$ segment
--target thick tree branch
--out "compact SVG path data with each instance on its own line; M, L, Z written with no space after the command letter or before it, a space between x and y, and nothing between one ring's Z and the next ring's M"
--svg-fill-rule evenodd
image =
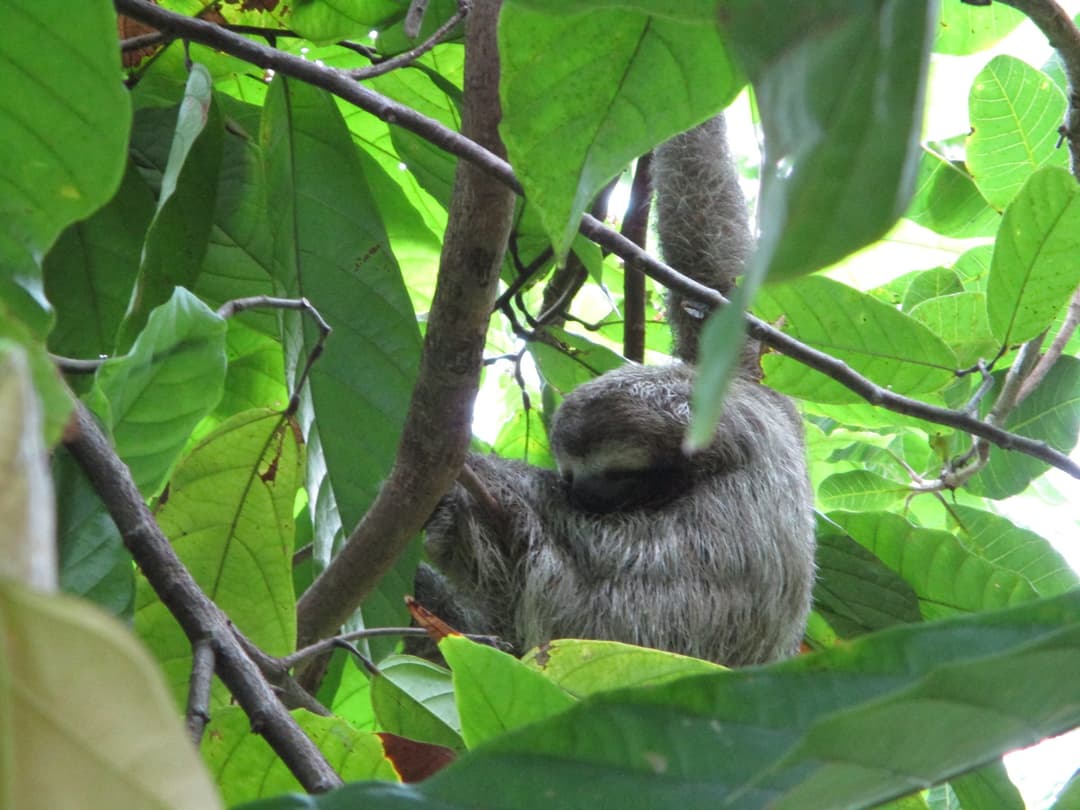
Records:
M137 565L182 628L195 650L204 642L212 645L216 672L250 718L253 730L262 735L307 791L318 793L340 786L341 780L286 710L234 636L229 620L199 587L162 533L134 483L128 469L116 454L90 412L79 402L64 438L64 444L84 470L112 517Z
M472 411L479 382L487 329L512 219L514 195L508 186L467 161L459 162L435 295L432 303L419 372L394 467L372 505L337 556L301 598L298 607L298 631L301 646L333 633L390 568L409 541L416 535L442 495L450 488L462 467L471 435ZM499 0L478 0L466 21L466 54L462 130L489 163L495 162L509 170L497 129L501 109L498 94L498 57L495 34Z

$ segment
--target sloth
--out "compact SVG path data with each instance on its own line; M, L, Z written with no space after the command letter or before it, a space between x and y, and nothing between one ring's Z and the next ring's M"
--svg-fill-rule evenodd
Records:
M751 349L731 385L711 444L689 455L684 449L703 306L673 293L668 299L676 362L662 366L625 365L571 390L551 420L549 437L558 472L491 455L471 454L466 475L442 500L426 526L426 550L437 570L422 565L416 581L417 599L460 630L501 636L519 652L557 638L609 639L680 653L734 666L761 664L795 654L801 642L811 601L815 548L811 491L806 470L800 418L790 400L758 382L757 352ZM726 140L722 115L658 147L654 161L658 228L663 256L677 269L725 294L730 290L752 246L748 215Z

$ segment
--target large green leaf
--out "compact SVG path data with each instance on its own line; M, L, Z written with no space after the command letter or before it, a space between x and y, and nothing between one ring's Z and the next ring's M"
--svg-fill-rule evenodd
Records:
M89 215L113 195L123 174L131 108L120 79L120 62L113 7L107 0L88 0L73 5L59 0L16 0L5 3L3 24L0 28L0 72L5 77L0 103L0 257L0 295L37 333L44 333L48 310L40 291L39 263L64 227Z
M462 737L469 749L515 728L533 723L563 711L574 704L575 699L554 682L509 654L493 647L471 641L462 636L453 635L441 640L439 647L452 671L456 702L460 716Z
M197 423L220 401L225 375L225 321L185 289L177 287L168 302L154 310L128 355L107 360L97 371L94 387L87 400L113 436L116 450L130 469L136 484L146 496L160 491Z
M380 662L378 674L373 677L370 698L380 729L414 740L446 746L459 751L464 746L461 736L461 723L454 700L451 676L446 669L428 661L410 656L392 655Z
M167 160L163 168L156 210L147 232L137 278L129 307L118 333L117 345L125 351L142 328L151 309L167 301L176 286L194 289L206 253L214 212L224 135L224 125L218 104L214 101L211 76L203 65L193 64L177 117Z
M1004 37L1025 20L1023 13L1000 3L982 7L956 2L942 2L937 36L934 44L936 52L951 54L964 54L973 53L988 47Z
M316 528L316 558L325 565L345 531L351 530L363 514L392 465L418 364L419 337L415 316L357 159L356 148L332 98L323 91L278 77L271 89L265 109L261 137L266 156L268 188L276 209L274 280L282 294L309 299L335 331L312 371L299 416L309 443L308 491ZM401 625L406 619L400 595L410 586L415 557L402 563L397 575L383 580L386 591L365 607L364 620L371 625ZM318 333L309 319L291 313L284 319L287 368L293 386L314 345ZM393 641L378 648L387 652Z
M111 613L129 621L133 612L135 581L134 563L113 520L84 472L65 449L58 449L53 458L52 473L56 489L57 511L57 537L60 584L64 591L89 599Z
M273 294L272 268L273 262L273 207L269 200L262 151L257 141L258 123L262 108L236 103L229 99L218 98L229 122L241 117L245 122L254 121L246 138L238 136L231 127L226 131L216 194L208 197L204 204L214 203L213 222L194 291L213 306L241 297ZM271 310L243 313L238 319L278 340L279 330L277 313Z
M289 26L303 36L317 42L325 42L364 37L370 32L404 15L405 10L401 3L393 0L350 0L346 3L339 0L309 0L309 2L300 2L292 5Z
M717 13L717 0L512 0L516 5L552 14L559 14L570 16L583 12L601 9L629 9L646 14L701 23L714 23Z
M129 163L121 185L115 196L92 216L67 228L60 236L44 263L45 290L56 311L57 322L48 339L50 351L72 357L92 358L113 353L117 330L127 308L140 263L143 243L154 209L154 200L150 190L133 163Z
M1031 531L1018 527L1001 515L954 503L949 510L959 523L958 536L962 542L999 568L1011 570L1024 577L1034 590L1042 597L1056 596L1080 585L1080 578L1061 555L1046 539Z
M714 673L726 669L712 662L664 651L604 640L563 639L550 641L526 654L522 660L526 664L536 669L572 695L580 697L616 688L653 686L696 674Z
M987 306L991 329L1003 343L1011 344L1029 340L1048 327L1080 282L1080 262L1076 261L1080 246L1080 186L1066 169L1047 166L1031 176L1006 210L995 246L987 288Z
M297 431L279 412L260 410L242 413L223 424L195 447L176 471L156 513L157 522L196 581L247 638L271 655L282 655L295 650L296 634L295 601L291 575L294 525L293 512L295 494L303 478L303 456ZM165 665L171 684L180 696L185 692L191 656L179 625L141 576L138 581L136 629Z
M967 164L977 186L987 200L998 209L1004 209L1036 169L1047 163L1064 166L1068 163L1067 150L1057 148L1059 136L1057 131L1065 114L1066 102L1063 94L1046 75L1014 57L1001 55L992 59L976 78L970 91L969 108L972 130L966 149Z
M456 77L463 68L463 54L461 48L454 48L438 55L442 69L439 73L426 69L405 72L395 71L371 80L371 86L379 92L404 104L456 131L461 129L460 113L461 89L443 78L443 72ZM445 209L449 209L458 159L424 138L398 127L390 127L389 132L390 139L399 158L424 189L432 195Z
M5 582L0 584L0 737L0 805L13 808L58 808L93 807L210 810L223 806L198 758L155 665L126 628L80 599L48 596Z
M919 598L924 618L933 619L958 613L986 610L1037 599L1038 594L1029 581L1011 566L1002 565L981 555L977 548L967 547L949 532L915 527L901 516L886 512L834 512L828 516L859 543L910 584Z
M543 13L510 1L502 10L499 29L503 115L501 130L512 163L531 205L535 205L558 256L567 253L582 215L601 188L631 160L661 140L703 121L733 98L741 83L714 25L685 22L625 9L601 9L571 16Z
M239 707L231 706L216 710L203 738L201 749L203 757L229 805L266 796L276 796L289 792L299 792L303 789L283 761L260 735L252 733L250 719ZM395 780L395 771L384 755L382 744L376 735L358 731L337 718L316 716L298 709L293 714L298 724L315 743L337 773L347 780L374 779Z
M920 161L915 194L907 212L908 218L941 234L958 238L993 235L999 223L999 216L988 204L963 166L952 163L924 146Z
M768 287L757 297L756 310L766 321L783 323L785 331L802 341L847 362L851 367L897 393L914 394L939 390L953 380L958 361L949 347L922 324L885 303L828 278L811 276L792 283ZM762 360L768 384L784 392L820 402L847 403L861 401L853 392L821 374L783 356L767 355Z
M882 236L906 209L917 171L925 79L938 3L930 0L845 0L793 4L732 0L721 5L721 20L740 65L748 73L756 91L765 138L760 205L760 240L748 274L786 279L824 267Z
M818 574L814 590L814 608L842 638L850 638L901 623L913 623L921 620L917 596L909 584L873 554L861 546L833 522L819 517L817 535L818 545L816 555Z
M960 367L972 367L981 359L989 361L996 355L999 345L990 329L986 305L986 295L981 292L961 292L927 299L911 307L908 311L911 317L924 324L947 343L954 350Z
M1080 680L1062 676L1080 667L1080 591L1062 597L1009 610L923 625L897 627L777 665L688 678L664 685L595 695L557 716L490 741L419 786L352 785L318 799L288 797L249 806L246 810L333 809L361 806L372 809L434 807L592 808L610 806L650 808L723 807L816 810L864 807L918 790L999 758L1002 753L1080 724Z

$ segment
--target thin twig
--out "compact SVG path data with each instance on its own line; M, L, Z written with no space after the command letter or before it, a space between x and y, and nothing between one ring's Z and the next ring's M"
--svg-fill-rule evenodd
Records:
M50 353L49 358L62 373L81 375L88 374L94 374L104 363L109 358L81 359L64 357Z
M1031 372L1024 380L1017 397L1017 404L1022 403L1043 380L1063 353L1069 341L1080 325L1080 289L1078 289L1070 301L1064 322L1045 354L1041 357Z
M633 261L624 264L624 293L623 308L625 321L623 330L624 356L635 362L644 362L646 331L645 326L646 292L645 276ZM630 195L621 230L622 234L640 247L645 248L651 204L651 152L638 159Z
M419 36L427 9L429 4L429 0L411 0L403 25L404 33L410 38L414 39Z
M410 50L379 62L369 67L354 69L347 72L354 79L360 81L382 75L395 69L409 65L421 56L431 50L448 36L452 30L460 24L468 12L469 6L467 0L459 0L457 11L424 42Z
M300 402L300 394L313 366L323 351L325 342L333 330L318 311L307 298L290 299L267 296L253 296L228 301L220 306L216 313L225 320L243 311L262 308L297 310L309 315L315 323L319 332L319 336L307 358L303 370L298 378L285 415L291 416L297 412Z
M154 32L131 37L121 40L120 44L122 52L134 51L164 43L171 40L169 37L161 32Z
M211 719L209 712L211 685L215 664L215 653L212 645L207 639L196 641L192 646L193 657L186 710L186 722L189 733L197 748L200 744L207 725Z

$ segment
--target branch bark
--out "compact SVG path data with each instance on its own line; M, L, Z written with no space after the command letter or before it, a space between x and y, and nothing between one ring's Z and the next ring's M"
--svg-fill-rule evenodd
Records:
M298 606L298 641L303 646L335 632L391 566L461 471L471 435L472 409L478 387L486 335L512 219L514 196L511 188L471 162L459 162L434 299L432 303L418 377L394 467L375 501L338 555L300 599ZM485 154L486 165L496 161L509 172L497 128L501 113L498 92L498 57L495 34L499 0L479 0L466 20L466 56L462 130L466 139Z
M77 402L71 423L63 439L65 445L84 470L112 517L137 565L185 632L194 649L208 642L213 650L216 672L250 718L253 731L262 735L306 790L313 793L325 792L342 784L341 780L280 702L256 666L246 654L233 634L229 620L199 587L162 533L134 483L129 470L116 454L90 412Z

